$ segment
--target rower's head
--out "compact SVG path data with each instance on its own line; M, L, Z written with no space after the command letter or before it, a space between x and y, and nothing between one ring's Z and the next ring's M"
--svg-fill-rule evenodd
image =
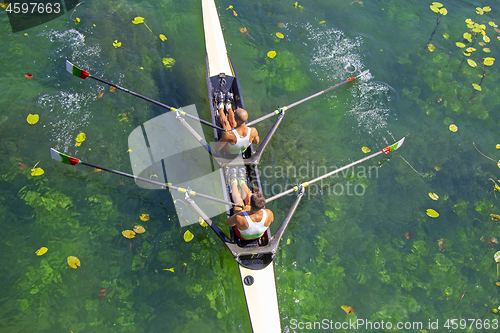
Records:
M266 200L261 192L257 191L258 192L253 193L250 198L250 204L252 209L257 210L264 208L266 201Z
M235 117L235 119L238 125L240 125L246 122L248 118L248 116L247 111L242 108L238 108L234 111Z

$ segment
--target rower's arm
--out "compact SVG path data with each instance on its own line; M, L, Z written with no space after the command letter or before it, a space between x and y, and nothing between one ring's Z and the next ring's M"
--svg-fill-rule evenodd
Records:
M259 137L258 132L255 128L251 128L251 130L255 130L256 134L255 138L252 141L253 144L258 144L260 142L260 138Z
M230 227L236 226L237 225L236 221L237 223L237 217L236 215L232 215L234 216L229 217L226 222L226 224Z

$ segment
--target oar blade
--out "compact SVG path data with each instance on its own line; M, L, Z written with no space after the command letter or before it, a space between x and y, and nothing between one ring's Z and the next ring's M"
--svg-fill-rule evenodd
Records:
M392 145L387 147L382 150L383 153L388 154L390 152L394 151L398 149L403 145L405 138L404 136L402 139Z
M57 161L65 164L74 165L75 165L82 162L78 159L65 154L58 151L52 148L50 148L50 150L51 158Z
M87 72L79 68L67 60L66 61L66 70L70 73L82 79L85 79L91 75Z

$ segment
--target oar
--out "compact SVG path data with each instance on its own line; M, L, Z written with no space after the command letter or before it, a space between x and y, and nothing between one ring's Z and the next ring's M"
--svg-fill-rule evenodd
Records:
M357 78L358 78L368 72L369 72L369 70L365 70L365 71L356 76L344 81L312 95L296 102L284 107L276 109L276 110L266 115L256 119L248 123L247 122L247 126L250 126L255 124L261 121L271 117L289 109L302 103L306 101L316 97L320 95L338 87L352 81Z
M302 187L306 187L318 181L333 175L341 171L363 162L383 153L387 154L401 147L405 139L404 136L402 139L395 143L375 153L365 157L333 171L319 177L307 182L302 183L299 185L297 185L290 189L267 199L265 203L270 202L298 190Z
M171 111L179 111L180 114L187 117L200 122L204 124L220 130L224 131L224 129L218 126L194 116L186 113L185 111L167 105L157 101L136 93L127 89L102 79L98 77L93 76L87 72L79 68L73 64L66 60L66 70L70 73L82 79L86 79L88 77L116 88L132 95L140 98L157 105L165 108Z
M234 204L234 203L216 198L187 189L167 184L136 176L122 172L89 163L70 156L51 148L50 152L52 159L53 159L62 163L72 165L81 164L92 167L100 169L112 173L124 176L129 178L136 179L152 184L164 187L184 193L188 193L189 195L196 196L210 200L220 203L234 206L243 208L243 206Z

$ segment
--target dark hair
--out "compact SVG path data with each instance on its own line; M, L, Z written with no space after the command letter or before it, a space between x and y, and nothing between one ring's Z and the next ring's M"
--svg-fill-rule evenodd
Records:
M266 200L261 192L257 191L258 192L253 193L250 199L251 208L260 209L264 208L266 201Z

